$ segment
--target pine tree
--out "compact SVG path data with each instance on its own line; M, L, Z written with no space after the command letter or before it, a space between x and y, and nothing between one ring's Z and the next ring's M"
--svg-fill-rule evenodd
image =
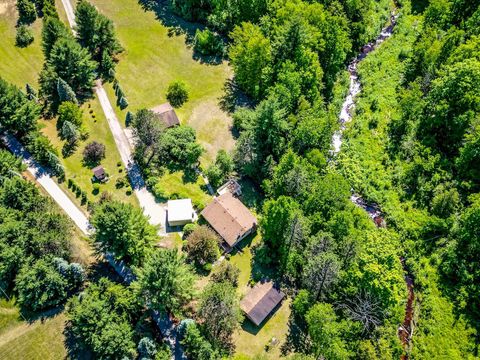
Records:
M112 80L114 77L115 73L114 68L115 70L115 64L110 56L106 50L102 54L101 69L103 78L107 80ZM111 75L112 73L113 71L113 76Z
M128 103L127 99L123 96L122 96L119 101L119 105L122 110L128 107L129 104Z
M61 137L66 140L70 143L74 143L78 140L79 136L78 130L76 128L74 124L73 124L69 121L65 121L61 128L60 133Z
M134 116L129 110L126 115L126 117L125 122L127 127L131 125L132 124L134 119Z
M28 83L26 83L26 89L27 97L29 100L37 102L38 100L37 95L37 91Z
M75 94L71 87L62 79L58 77L57 84L57 90L60 101L60 102L69 101L78 104L78 102Z
M35 6L33 2L29 0L18 0L16 5L19 13L19 23L22 24L30 24L34 22L36 18L36 13Z

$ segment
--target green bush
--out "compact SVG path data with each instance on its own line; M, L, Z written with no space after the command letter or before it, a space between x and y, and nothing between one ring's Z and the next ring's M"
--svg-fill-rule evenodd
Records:
M181 81L174 81L169 85L166 93L166 97L167 99L173 107L179 107L183 105L188 99L188 91L185 83Z
M127 100L124 96L122 96L119 101L119 106L121 110L122 108L122 110L128 107L129 104Z
M186 224L183 229L183 237L184 239L188 237L195 229L197 225L193 223L188 223L190 224Z
M22 25L17 28L16 37L16 46L21 47L26 47L31 44L34 40L34 36L32 30L28 27L26 25Z
M17 4L16 4L18 12L19 12L19 23L22 24L30 24L34 22L36 18L36 12L34 2L30 0L17 0Z
M203 265L203 270L207 272L210 272L212 269L212 265L211 263L207 263Z
M67 186L69 189L72 188L73 184L73 180L69 178L67 181Z
M197 29L194 40L194 49L200 53L204 55L223 55L223 42L221 38L216 34L208 29L202 30Z
M95 195L99 194L100 188L100 184L96 183L94 184L93 185L93 189L92 193Z

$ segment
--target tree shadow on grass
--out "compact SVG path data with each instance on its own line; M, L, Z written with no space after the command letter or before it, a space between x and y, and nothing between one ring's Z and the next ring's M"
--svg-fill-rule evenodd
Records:
M308 337L307 337L304 324L301 324L297 318L296 320L294 313L292 312L289 319L288 328L288 333L286 339L281 348L281 353L285 356L289 353L295 352L296 353L309 353L309 346Z
M277 304L267 317L257 326L247 318L245 316L245 318L241 325L242 330L243 330L253 335L257 335L262 329L276 313L280 308L281 307L283 302L279 302L281 303Z
M156 17L164 26L168 28L168 36L171 37L184 35L187 47L193 48L196 30L203 30L207 27L203 24L186 21L179 16L175 15L169 5L168 1L160 0L159 1L153 0L139 0L139 3L145 11L151 11L155 13ZM222 63L224 59L223 56L210 56L204 55L195 50L192 57L195 60L205 64L214 65L218 65Z
M251 108L255 106L255 102L244 93L233 79L228 79L225 83L223 88L224 94L219 100L219 104L221 109L228 113L233 113L237 108L242 107L246 107Z
M72 325L69 321L65 327L63 333L65 337L64 344L67 350L68 358L75 360L87 360L94 359L94 355L92 353L89 348L82 344L82 343L74 334L72 330Z
M47 319L56 317L58 315L62 312L64 311L64 305L60 305L43 311L38 312L34 312L27 309L23 307L20 307L20 311L22 318L28 322L30 324L31 324L37 321L44 323Z

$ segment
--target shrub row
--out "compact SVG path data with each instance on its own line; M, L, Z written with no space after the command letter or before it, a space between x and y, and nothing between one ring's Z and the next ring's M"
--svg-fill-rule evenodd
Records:
M119 106L122 110L128 107L128 102L123 91L123 90L119 84L117 79L115 79L113 83L114 91L115 89L115 94L117 98L117 106Z
M72 179L68 179L67 182L67 187L74 193L77 198L81 198L81 204L84 205L88 203L87 193L79 187L79 185L75 183Z

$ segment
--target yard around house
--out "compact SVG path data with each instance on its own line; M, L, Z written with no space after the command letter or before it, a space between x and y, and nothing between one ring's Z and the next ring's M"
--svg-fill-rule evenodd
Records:
M208 64L194 59L193 49L186 44L186 35L171 35L172 25L179 26L184 29L188 27L191 32L195 25L179 21L168 13L159 14L158 19L153 11L145 11L136 0L92 0L99 10L114 22L118 38L125 50L120 56L116 69L116 76L129 102L129 107L122 111L116 106L115 110L120 120L124 122L127 111L135 111L141 108L150 108L166 102L165 93L170 81L183 80L189 89L189 101L176 111L182 124L187 124L196 129L198 140L206 151L202 159L202 165L206 165L212 161L219 149L231 150L235 144L231 130L232 118L220 108L219 102L224 93L223 86L232 75L232 71L225 62L217 65ZM111 84L105 85L111 103L115 104L115 95Z
M0 43L0 77L24 90L26 83L30 83L32 86L37 87L38 75L42 67L44 60L41 45L41 36L42 22L39 18L33 23L31 27L34 33L34 42L25 48L20 48L15 46L16 26L18 15L14 0L0 0L0 33L2 37Z
M28 322L22 319L18 308L13 300L8 301L2 298L0 301L0 359L64 359L68 356L64 343L65 338L63 334L64 326L66 320L63 312L50 316L44 320L38 319Z
M277 309L258 327L257 327L245 317L240 327L234 334L234 342L236 346L236 350L235 354L241 359L241 355L245 355L250 357L261 356L266 359L279 359L281 356L281 348L286 339L288 332L288 323L291 311L290 306L291 302L289 298L285 298ZM250 287L250 279L256 276L260 272L262 276L268 276L268 272L264 269L252 268L252 262L253 256L252 249L260 243L261 239L259 233L254 237L248 237L238 245L242 251L234 252L228 261L237 266L240 270L238 292L240 299L247 293ZM278 340L272 346L272 338Z
M60 159L65 168L66 179L71 179L83 190L87 192L87 196L90 201L96 201L102 192L106 191L111 194L114 199L133 204L138 204L137 200L134 194L127 195L127 189L131 190L131 186L116 187L116 181L127 176L124 166L117 166L121 159L106 119L96 96L94 99L82 105L83 115L83 124L90 136L84 141L80 141L74 153L67 157L60 155ZM105 153L106 157L100 162L109 176L109 180L105 183L99 183L100 189L98 193L93 193L94 187L92 167L82 165L83 156L82 152L86 145L92 141L96 141L105 145L106 149ZM42 120L42 131L59 150L61 152L64 142L58 137L58 133L56 127L56 120ZM59 185L80 205L80 201L67 186L67 182L64 182ZM92 115L96 115L94 119Z

